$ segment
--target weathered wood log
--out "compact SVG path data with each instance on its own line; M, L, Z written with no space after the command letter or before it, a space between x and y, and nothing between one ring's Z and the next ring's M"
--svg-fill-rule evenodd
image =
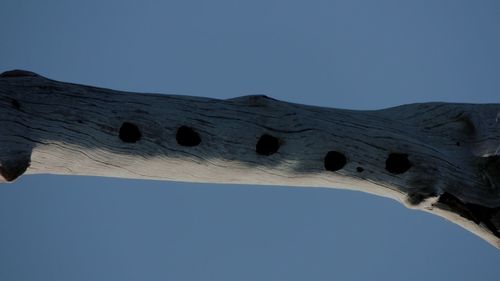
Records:
M227 100L183 96L130 93L54 81L30 72L15 70L0 74L0 179L9 183L23 174L45 173L217 183L233 183L342 188L366 192L398 200L410 208L419 209L445 218L476 234L496 247L500 246L500 104L421 103L371 111L360 111L326 108L289 103L262 96L248 96Z

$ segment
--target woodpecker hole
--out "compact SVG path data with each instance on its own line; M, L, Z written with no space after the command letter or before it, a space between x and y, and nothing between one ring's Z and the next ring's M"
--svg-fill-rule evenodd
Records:
M324 168L329 171L337 171L341 169L346 165L347 161L347 159L343 153L336 151L329 151L325 157L324 160Z
M119 133L119 137L123 142L130 143L134 143L140 140L142 136L140 131L138 127L136 125L129 122L124 122L120 128Z
M178 128L176 136L177 143L182 146L192 147L195 146L199 145L201 143L201 139L198 133L196 132L191 128L186 126L182 126Z
M398 153L390 153L386 161L386 170L393 174L401 174L407 171L411 168L412 164L411 163L408 159L408 154Z
M261 136L256 145L256 151L258 154L268 156L273 154L277 152L280 146L279 139L273 136L266 134L265 134Z
M365 170L361 167L357 167L356 170L356 171L360 173L364 171Z

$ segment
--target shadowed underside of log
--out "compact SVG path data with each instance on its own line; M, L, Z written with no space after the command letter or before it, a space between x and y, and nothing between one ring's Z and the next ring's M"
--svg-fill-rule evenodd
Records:
M130 93L54 81L27 71L15 70L0 74L0 181L10 182L24 174L46 173L216 183L231 183L323 187L352 189L395 199L409 207L436 214L462 226L495 246L500 246L500 104L471 104L431 103L413 104L380 110L364 111L324 108L284 102L264 96L247 96L226 100L184 96Z

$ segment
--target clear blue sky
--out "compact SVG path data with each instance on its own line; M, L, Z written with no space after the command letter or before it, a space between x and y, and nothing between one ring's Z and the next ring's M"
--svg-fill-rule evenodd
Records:
M500 1L423 0L407 1L285 1L263 0L241 1L197 1L181 0L159 1L0 1L0 71L18 68L34 71L53 79L132 91L195 95L224 98L248 94L265 94L278 99L307 104L357 109L377 109L406 103L432 101L467 102L500 102ZM500 251L459 227L432 215L406 209L397 202L361 193L331 189L194 184L101 178L49 176L25 176L13 184L0 186L0 281L45 280L190 280L500 280Z

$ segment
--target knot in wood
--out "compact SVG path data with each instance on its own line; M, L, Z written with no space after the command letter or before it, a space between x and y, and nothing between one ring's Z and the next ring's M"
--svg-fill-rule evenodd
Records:
M0 74L0 77L5 78L26 77L34 77L39 76L39 75L33 72L22 70L12 70L10 71L6 71Z

